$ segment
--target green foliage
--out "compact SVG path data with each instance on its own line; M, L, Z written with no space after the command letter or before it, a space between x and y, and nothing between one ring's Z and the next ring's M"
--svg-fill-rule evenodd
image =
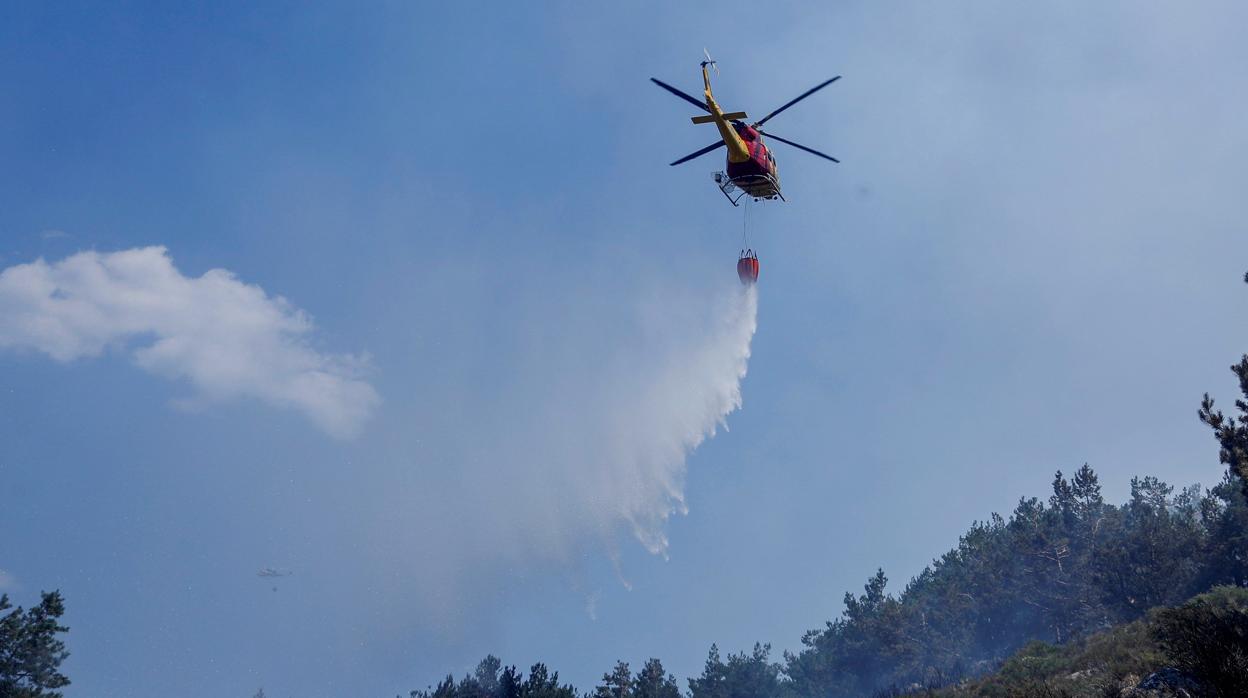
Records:
M1237 376L1243 398L1236 400L1235 404L1240 416L1226 417L1222 412L1214 410L1214 401L1206 392L1198 414L1201 421L1209 425L1220 445L1220 461L1228 466L1228 470L1240 479L1243 497L1248 498L1248 355L1244 355L1240 362L1230 367L1232 372Z
M973 696L989 698L1012 698L1018 696L1068 696L1072 698L1095 698L1108 695L1117 696L1124 685L1133 685L1139 678L1164 665L1166 658L1151 637L1147 620L1138 620L1091 636L1083 640L1063 645L1054 645L1037 641L1029 643L1004 662L995 674L934 692L937 697L958 698Z
M702 676L689 680L690 698L771 698L783 695L786 688L780 681L781 664L769 662L770 645L756 644L751 653L730 654L727 663L721 661L717 645L712 645Z
M1120 507L1103 502L1097 476L1086 463L1069 479L1057 472L1047 504L1035 498L1021 500L1008 520L994 514L988 521L975 523L959 544L914 578L896 598L885 593L886 578L881 570L868 580L863 596L846 595L843 616L805 634L802 652L786 655L785 673L797 695L859 696L890 687L941 685L988 670L1033 639L1062 644L1112 626L1140 618L1149 607L1177 604L1214 584L1235 584L1243 582L1248 554L1248 507L1238 494L1239 480L1229 472L1223 483L1209 492L1193 487L1179 491L1154 477L1132 478L1130 500ZM1033 666L1040 658L1028 655Z
M632 685L632 695L636 698L681 698L680 689L673 674L666 673L660 660L656 658L651 658L646 663L641 671L634 677Z
M558 672L550 672L544 664L538 663L531 667L529 677L521 687L520 694L523 698L577 698L575 689L570 685L560 685Z
M1100 675L1102 680L1093 683L1094 688L1115 687L1130 676L1144 676L1152 671L1165 665L1166 657L1150 636L1148 621L1138 620L1091 636L1076 646L1066 675L1082 672L1091 675Z
M948 698L982 696L990 698L1054 695L1088 698L1116 696L1159 670L1198 686L1200 696L1240 696L1248 682L1248 589L1224 586L1195 597L1178 607L1152 609L1145 618L1092 635L1081 641L1059 646L1038 642L1029 643L1002 664L996 674L937 691L931 694Z
M450 674L434 688L423 690L414 690L409 693L410 698L577 698L576 689L570 685L560 685L558 672L550 672L544 663L533 664L527 679L513 666L503 667L501 660L491 654L478 664L472 675L466 676L457 683Z
M1069 648L1051 645L1040 641L1031 641L1007 661L997 673L997 677L1004 683L1016 685L1041 681L1061 670L1069 668L1071 661Z
M633 694L632 689L633 681L628 663L619 660L612 672L604 674L602 682L592 694L593 698L632 698Z
M64 643L58 636L68 631L67 627L60 624L59 619L64 613L64 603L59 591L42 594L40 603L26 611L19 607L0 617L0 696L7 698L58 698L63 695L55 690L70 684L69 679L59 672L60 665L68 656ZM6 595L0 595L0 614L13 608Z
M1197 679L1210 696L1224 696L1243 695L1244 687L1248 687L1248 589L1229 587L1218 587L1208 593L1200 595L1179 607L1159 610L1154 617L1153 636L1175 665Z

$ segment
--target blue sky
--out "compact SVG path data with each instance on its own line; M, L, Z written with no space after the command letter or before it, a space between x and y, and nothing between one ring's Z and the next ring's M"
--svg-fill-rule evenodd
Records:
M1245 9L1231 2L1189 8L1129 2L1038 7L869 3L681 6L289 5L28 5L4 10L0 26L0 268L12 284L0 304L1 582L19 603L50 587L67 594L72 695L383 695L464 673L489 651L523 667L541 659L585 689L616 661L659 657L682 678L698 671L712 641L733 652L760 640L793 650L803 632L839 614L841 597L882 565L898 589L972 522L1046 490L1054 472L1092 463L1112 500L1124 497L1131 474L1210 484L1220 476L1214 446L1194 416L1201 392L1233 396L1228 365L1245 350L1243 188L1248 139L1242 127ZM747 376L735 382L745 321L733 271L742 221L711 184L714 156L672 169L666 163L713 140L710 128L689 125L690 108L647 82L654 75L695 93L703 46L721 62L715 93L725 107L761 114L833 74L845 78L770 123L772 131L840 157L840 166L776 145L788 204L753 207L750 225L763 265ZM67 345L17 323L48 311L14 294L36 277L59 285L55 297L110 309L105 327L79 319ZM89 274L154 245L136 264L150 304ZM740 391L741 408L684 459ZM265 565L295 572L273 583L254 576Z

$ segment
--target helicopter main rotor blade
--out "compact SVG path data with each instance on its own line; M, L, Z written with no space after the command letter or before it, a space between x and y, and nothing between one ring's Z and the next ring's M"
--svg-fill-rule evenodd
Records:
M705 111L710 112L709 108L702 102L682 91L653 77L650 78L652 82L676 96L687 101Z
M789 140L783 138L770 133L766 133L760 130L759 133L766 137L789 145L836 163L840 162L838 159L821 152Z
M808 97L814 93L839 79L842 77L838 75L810 89L777 109L770 113L754 124L755 127L760 126L770 119L802 100Z
M678 165L706 154L720 147L725 146L725 142L721 140L692 153L669 164L671 166Z

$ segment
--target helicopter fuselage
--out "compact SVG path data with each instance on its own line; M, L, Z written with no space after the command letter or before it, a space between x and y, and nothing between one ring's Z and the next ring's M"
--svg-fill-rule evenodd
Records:
M725 172L734 185L756 199L771 199L780 195L780 185L776 161L756 129L742 122L735 122L731 125L748 150L748 158L739 162L734 162L732 157L727 158Z
M752 127L741 122L737 122L732 125L736 133L746 146L748 153L748 158L739 162L734 162L732 158L728 158L726 168L727 174L731 177L751 175L769 175L778 178L778 171L774 157L763 141L763 137Z

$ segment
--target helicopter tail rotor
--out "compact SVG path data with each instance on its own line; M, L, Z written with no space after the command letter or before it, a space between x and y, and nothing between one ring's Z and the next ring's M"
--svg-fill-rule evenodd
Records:
M704 47L703 54L704 52L705 60L700 64L702 67L711 66L715 71L717 76L719 76L720 72L717 66L717 62L711 58L708 50Z

